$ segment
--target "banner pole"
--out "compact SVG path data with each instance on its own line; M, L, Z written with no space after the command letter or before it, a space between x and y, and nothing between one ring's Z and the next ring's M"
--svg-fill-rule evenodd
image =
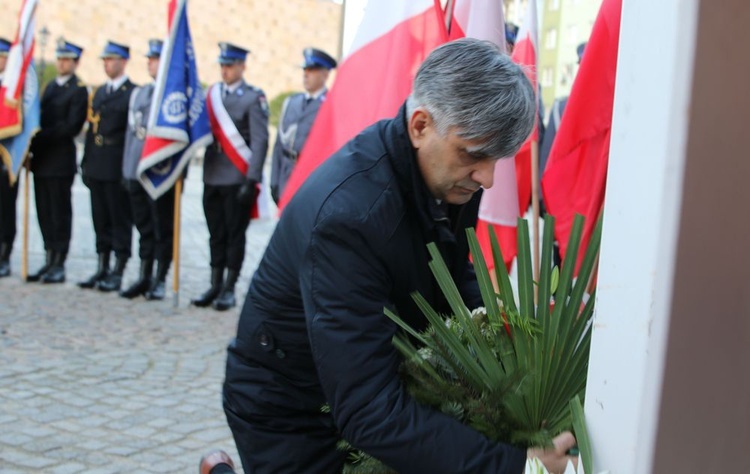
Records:
M28 164L24 166L24 200L23 233L22 253L21 264L21 278L25 282L28 274L28 249L29 227L29 206L30 194L29 187L30 189L29 180L29 169Z
M174 217L173 226L174 226L173 235L173 260L174 264L173 279L173 307L176 308L179 306L179 289L180 283L179 279L180 275L180 243L181 209L181 199L183 182L183 178L181 176L175 183Z

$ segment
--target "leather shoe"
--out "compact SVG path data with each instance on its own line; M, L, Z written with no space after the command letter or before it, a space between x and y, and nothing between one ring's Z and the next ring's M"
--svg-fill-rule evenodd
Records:
M214 450L204 455L201 459L199 467L199 474L211 474L211 472L215 467L223 464L229 467L232 470L229 472L234 472L234 464L230 456L224 450Z

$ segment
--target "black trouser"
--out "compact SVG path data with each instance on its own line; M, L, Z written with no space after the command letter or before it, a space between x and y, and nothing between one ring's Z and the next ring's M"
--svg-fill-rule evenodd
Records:
M135 225L139 233L139 256L141 260L155 260L162 263L170 264L172 259L172 249L174 220L174 188L170 189L155 201L149 195L139 182L135 180L126 180L127 187Z
M211 267L218 268L227 268L233 270L240 271L244 260L246 237L245 233L249 223L251 206L239 203L236 197L241 184L224 186L204 185L203 204L210 236Z
M88 178L88 184L91 194L91 205L94 228L96 235L96 253L108 253L113 250L118 258L127 258L131 257L132 218L129 199L126 191L120 181L103 181L96 179Z
M9 174L3 165L0 169L0 242L5 243L12 247L16 233L16 200L18 192L18 180L12 187L9 182Z
M34 179L36 208L38 220L44 242L45 250L68 253L71 236L72 222L72 215L71 192L74 176L58 177L40 177L35 175Z
M341 471L347 454L335 447L340 438L334 425L330 414L321 412L324 397L320 394L320 404L303 408L302 405L309 405L310 389L293 386L289 378L266 367L262 364L242 357L230 346L227 358L226 378L223 388L223 404L226 417L240 455L244 472L256 474L271 473L292 473L327 474ZM276 358L271 351L268 358Z

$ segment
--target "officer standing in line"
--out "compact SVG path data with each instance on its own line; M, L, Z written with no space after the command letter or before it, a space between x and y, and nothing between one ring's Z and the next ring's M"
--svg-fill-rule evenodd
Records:
M130 200L134 222L140 236L139 245L140 271L138 280L120 293L121 297L132 298L143 295L149 300L162 300L165 295L165 281L172 259L173 220L174 214L174 186L155 201L151 198L138 180L137 167L142 154L155 86L153 82L135 89L131 96L123 160L123 176ZM148 44L147 63L149 75L156 80L163 44L163 40L151 39ZM157 263L156 279L153 276L153 265L155 259Z
M99 288L102 292L119 290L126 265L131 254L132 218L128 196L122 184L122 162L130 96L135 86L124 73L129 55L129 47L109 40L101 56L108 81L94 92L90 99L88 118L89 126L86 137L84 156L81 165L84 183L90 188L92 215L96 237L96 249L98 256L98 266L96 272L88 279L77 283L82 288ZM109 261L112 250L117 258L114 270L110 272Z
M57 77L46 86L41 101L40 129L31 142L31 170L34 175L34 185L37 214L46 253L45 264L36 272L27 276L28 282L61 283L65 281L65 263L71 238L72 216L71 190L77 169L75 138L81 130L87 116L88 94L86 86L75 74L83 48L61 38L58 42L56 52Z
M272 169L270 189L272 198L278 203L302 149L306 141L321 105L325 100L327 92L326 83L330 70L336 67L337 63L330 55L318 49L312 48L306 48L303 52L304 62L302 66L303 70L303 84L305 92L289 96L284 101L278 127L278 132L272 155Z
M11 272L10 265L10 257L16 233L16 200L18 192L18 181L10 186L10 171L4 161L0 158L0 277L5 277L9 276ZM11 44L7 39L0 38L0 85L1 85L8 56Z
M245 253L246 231L250 217L250 211L256 198L268 146L268 104L263 90L246 83L242 77L248 50L228 43L220 43L219 63L221 68L222 82L215 84L209 91L210 112L218 119L212 122L214 142L206 151L203 172L204 187L203 204L210 235L211 275L211 285L209 289L190 303L200 307L212 305L214 309L224 311L236 305L234 287L239 276Z

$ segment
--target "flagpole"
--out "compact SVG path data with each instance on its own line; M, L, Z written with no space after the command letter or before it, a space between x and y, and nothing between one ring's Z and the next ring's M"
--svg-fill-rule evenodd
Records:
M455 0L448 0L445 9L445 19L446 31L450 34L451 27L452 23L454 7Z
M28 245L29 223L29 202L30 196L29 187L29 168L27 162L24 173L24 206L23 229L23 242L22 247L21 270L21 278L25 282L28 274Z
M173 260L174 264L173 279L173 307L176 308L179 306L179 297L180 253L180 234L181 212L181 199L183 182L183 178L181 176L175 183L174 217L173 226Z
M540 274L540 246L539 229L540 209L539 186L539 158L538 153L539 149L537 140L532 140L531 145L531 173L532 205L533 244L534 280L538 282ZM538 293L538 285L535 285L535 301Z

